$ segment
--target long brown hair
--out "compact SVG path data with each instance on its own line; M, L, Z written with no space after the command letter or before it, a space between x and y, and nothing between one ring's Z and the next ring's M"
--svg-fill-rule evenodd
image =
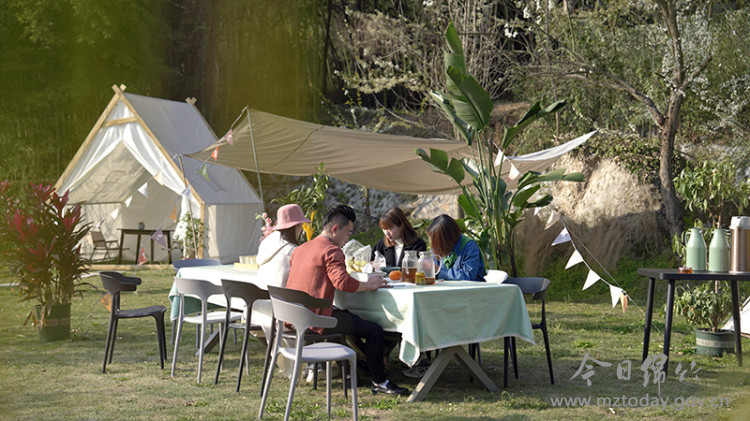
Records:
M389 229L395 226L401 227L402 238L404 245L410 245L418 239L418 235L406 217L405 213L398 207L394 207L384 212L379 221L379 226L383 229ZM384 242L387 247L392 247L396 244L384 236Z
M290 243L295 245L299 245L299 242L296 236L295 237L296 231L296 225L291 227L278 230L282 239Z
M446 214L442 214L435 218L427 229L427 233L430 238L432 250L438 255L443 256L448 256L460 239L461 233L460 228L453 218Z

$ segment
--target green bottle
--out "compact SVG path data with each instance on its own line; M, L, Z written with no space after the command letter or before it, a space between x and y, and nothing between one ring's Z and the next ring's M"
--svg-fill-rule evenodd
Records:
M715 229L712 240L709 246L709 251L708 268L710 271L723 272L729 271L730 265L730 248L728 240L728 230L724 229Z
M700 228L691 228L691 229L684 231L681 236L683 242L686 246L686 257L684 266L690 267L695 271L706 271L706 245ZM688 235L686 240L686 234Z

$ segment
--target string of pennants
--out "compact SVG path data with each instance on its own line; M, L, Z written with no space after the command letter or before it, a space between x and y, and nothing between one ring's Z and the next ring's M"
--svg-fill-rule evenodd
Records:
M574 250L565 267L567 269L582 263L588 268L588 273L582 289L586 290L598 282L603 282L608 285L613 309L619 303L621 304L623 313L626 311L630 297L624 289L605 280L586 262L578 247L571 236L567 225L557 212L552 211L545 225L545 230L549 229L558 221L562 223L563 228L551 244L551 247L569 242L573 247ZM612 275L607 272L607 275L614 281ZM587 250L583 244L579 243L583 249ZM589 253L595 261L596 259L589 251ZM597 261L598 265L603 268L603 266Z

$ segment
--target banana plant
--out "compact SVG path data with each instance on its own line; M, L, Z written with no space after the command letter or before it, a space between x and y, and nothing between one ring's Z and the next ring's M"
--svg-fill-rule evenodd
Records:
M493 144L489 126L490 117L494 104L488 93L467 70L461 43L454 25L449 23L445 36L448 48L444 56L446 80L445 92L430 92L431 97L439 105L462 139L470 148L472 156L459 159L451 157L445 151L431 148L428 152L418 147L416 154L436 172L450 177L462 191L457 200L465 216L460 222L468 234L476 240L484 251L490 268L509 268L513 276L518 276L513 245L513 236L515 229L524 218L524 210L549 205L553 198L547 193L535 197L544 182L561 181L584 181L581 173L566 173L564 168L544 173L529 171L522 175L515 190L510 190L494 164L496 156L500 155L498 162L503 162L503 152L520 132L536 120L559 111L566 103L561 100L543 108L537 101L514 126L505 128L500 148Z

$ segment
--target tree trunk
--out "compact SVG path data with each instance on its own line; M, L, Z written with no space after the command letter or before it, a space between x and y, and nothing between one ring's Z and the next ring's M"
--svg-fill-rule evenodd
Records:
M673 181L673 170L672 166L674 151L674 143L678 126L681 105L683 97L678 93L674 92L672 95L667 114L661 127L661 131L660 138L661 142L660 153L660 190L664 205L665 214L671 233L679 235L682 231L683 225L682 216Z

